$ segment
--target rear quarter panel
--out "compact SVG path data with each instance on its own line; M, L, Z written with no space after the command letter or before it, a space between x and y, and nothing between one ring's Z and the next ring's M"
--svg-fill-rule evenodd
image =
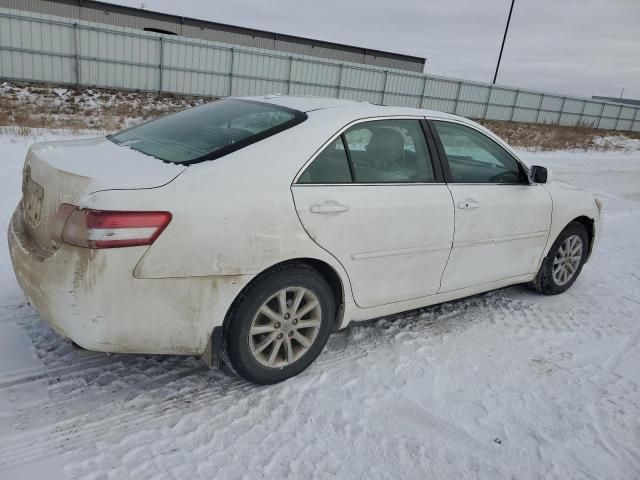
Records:
M219 159L193 165L172 182L160 188L122 191L103 191L91 195L82 206L106 209L168 210L174 215L170 225L140 259L133 273L136 278L155 279L170 278L255 275L282 261L298 258L314 258L330 264L342 279L347 303L351 302L351 288L345 271L334 257L314 243L303 228L297 215L290 188L293 179L303 165L313 154L338 128L349 120L338 115L323 115L317 112L300 125Z

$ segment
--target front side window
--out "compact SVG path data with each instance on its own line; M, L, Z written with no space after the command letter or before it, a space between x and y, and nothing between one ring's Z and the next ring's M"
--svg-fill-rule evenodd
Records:
M109 137L111 141L124 147L128 147L167 162L182 164L189 164L220 157L287 129L305 120L307 115L298 111L267 103L233 99L225 99L165 116L115 134Z
M433 121L437 132L443 146L451 174L453 183L499 183L515 184L526 183L526 175L518 161L504 149L495 142L485 135L467 126L443 121Z

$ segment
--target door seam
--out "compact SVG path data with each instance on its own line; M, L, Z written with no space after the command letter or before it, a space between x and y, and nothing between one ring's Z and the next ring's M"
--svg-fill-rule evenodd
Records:
M342 268L346 276L349 283L349 290L354 303L358 308L363 308L358 305L353 291L352 282L347 269L339 259L328 250L318 243L308 231L304 223L300 217L296 203L294 194L293 189L293 184L289 188L293 204L296 215L302 228L305 232L310 240L334 259ZM346 304L346 298L345 301Z
M451 244L448 257L441 275L438 289L435 294L439 294L442 289L442 285L443 279L449 263L453 249L455 239L456 227L456 214L457 216L453 194L448 184L446 186L451 198L451 206L453 210L453 232L451 240Z

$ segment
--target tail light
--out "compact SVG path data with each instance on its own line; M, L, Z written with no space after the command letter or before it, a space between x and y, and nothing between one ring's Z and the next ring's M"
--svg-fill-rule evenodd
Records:
M168 212L130 211L109 211L86 209L80 209L72 205L62 204L58 210L55 221L59 229L59 237L61 241L73 245L95 249L151 245L158 237L171 221L172 215Z

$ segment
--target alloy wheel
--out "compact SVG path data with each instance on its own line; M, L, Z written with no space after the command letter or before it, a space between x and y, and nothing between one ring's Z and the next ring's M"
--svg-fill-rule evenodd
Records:
M565 239L556 253L553 261L552 274L554 282L560 286L567 284L576 274L580 265L583 253L583 242L579 235L571 235Z
M248 339L250 351L254 359L263 366L270 368L280 368L288 366L303 356L312 346L318 334L321 324L322 314L319 300L314 293L304 287L287 287L277 292L261 305L253 319L250 327Z

